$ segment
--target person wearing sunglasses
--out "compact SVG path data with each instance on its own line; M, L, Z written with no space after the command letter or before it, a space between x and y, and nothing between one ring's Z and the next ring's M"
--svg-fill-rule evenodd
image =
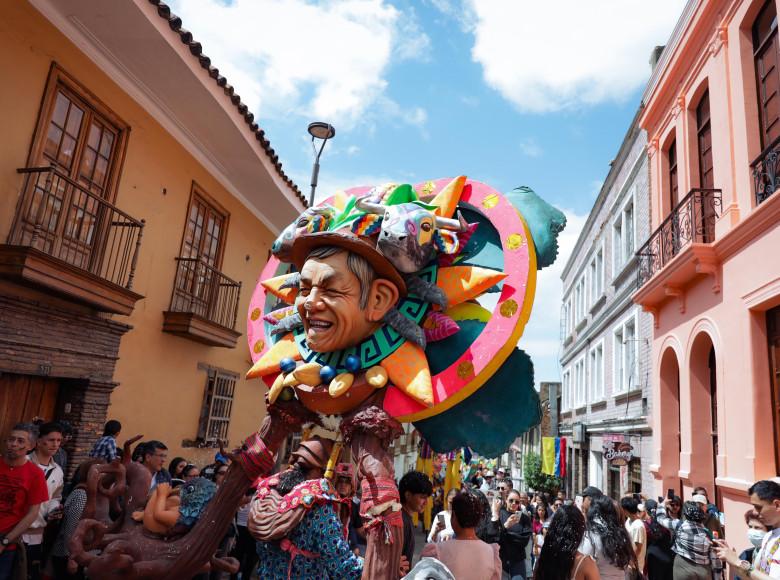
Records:
M493 528L498 533L501 559L503 571L513 580L526 580L527 576L526 561L526 548L532 536L532 524L530 516L521 508L521 494L515 490L509 490L505 502L506 507L502 507L498 498L493 502L491 524Z

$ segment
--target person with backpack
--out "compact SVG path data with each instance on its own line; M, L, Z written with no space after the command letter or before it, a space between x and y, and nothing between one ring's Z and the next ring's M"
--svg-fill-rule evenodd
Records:
M506 504L502 506L503 502L498 496L494 501L492 508L491 526L499 538L500 556L503 570L511 580L526 580L527 576L526 561L526 548L532 536L532 523L530 515L522 508L520 493L516 490L512 490L507 493Z

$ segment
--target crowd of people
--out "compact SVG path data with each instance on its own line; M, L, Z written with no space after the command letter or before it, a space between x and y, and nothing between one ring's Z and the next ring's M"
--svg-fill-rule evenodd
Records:
M116 444L122 428L118 421L110 420L105 425L103 435L94 444L87 459L74 469L72 477L66 479L69 457L63 446L72 435L72 427L65 422L36 421L14 425L6 438L0 468L0 580L80 579L85 577L82 569L70 558L68 542L75 531L87 503L87 477L91 466L122 458L123 449ZM201 468L179 456L168 462L168 448L162 441L150 440L136 444L132 452L132 459L148 468L151 476L150 493L160 484L176 487L201 476L211 480L218 486L224 478L230 461L220 453L216 454L214 462ZM248 495L220 549L238 558L245 578L249 578L256 565L257 557L254 541L247 542L246 515L251 495ZM130 445L140 440L140 436L127 441Z
M780 484L773 480L758 481L748 491L752 507L745 515L748 532L740 554L724 541L722 523L704 488L696 488L686 502L672 492L655 500L638 494L625 495L618 502L591 485L571 499L564 493L530 493L516 489L503 470L478 469L475 475L445 495L427 533L418 537L420 517L434 492L431 478L418 470L404 474L398 482L402 544L398 578L490 580L725 580L727 563L737 579L780 579ZM87 503L87 476L91 466L119 459L124 451L117 444L122 425L112 419L92 448L89 459L72 469L73 477L66 479L68 458L61 445L71 433L68 425L52 422L16 424L6 438L0 467L0 579L85 578L84 573L70 557L68 545ZM365 521L351 463L339 463L332 478L336 494L321 493L333 506L309 513L313 519L298 529L295 541L321 547L318 553L281 541L258 541L252 521L253 498L260 492L249 488L219 549L222 555L233 555L241 565L234 578L296 577L359 578L371 521ZM131 457L150 471L150 494L203 477L220 486L228 469L229 459L218 452L213 463L200 468L181 456L168 461L165 443L152 440L136 444ZM278 475L278 493L289 493L323 476L328 454L324 449L319 455L302 453L297 464ZM135 436L124 449L141 439Z
M738 554L723 538L723 529L717 508L709 501L705 487L694 488L691 498L685 502L670 490L666 497L651 499L635 493L615 500L590 485L572 500L559 490L555 496L545 493L529 494L515 490L504 471L478 470L476 475L448 497L450 507L444 517L436 519L428 538L430 544L445 544L454 538L466 538L457 508L460 496L469 495L469 504L481 519L474 527L474 538L495 550L495 556L486 548L465 550L459 545L449 548L426 546L422 555L436 557L452 569L454 578L480 578L552 580L721 580L727 578L725 564L730 565L734 578L763 580L780 577L780 498L780 484L773 480L758 481L748 491L752 508L744 514L748 530L745 550ZM453 570L467 570L460 575Z

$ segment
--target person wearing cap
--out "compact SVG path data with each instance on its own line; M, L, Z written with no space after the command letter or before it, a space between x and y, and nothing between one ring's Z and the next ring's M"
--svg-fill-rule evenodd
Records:
M345 528L335 509L343 503L333 484L323 478L333 447L333 441L315 436L303 442L292 454L292 466L280 474L258 481L257 497L252 506L247 522L248 531L258 542L259 578L283 578L296 579L325 578L356 579L362 577L363 559L353 554L345 537Z
M483 482L480 487L480 491L485 492L491 490L495 490L494 478L495 474L492 470L489 470L484 473Z
M666 499L657 509L657 522L672 531L674 539L672 549L676 555L673 566L673 574L675 579L686 580L710 580L712 576L712 569L713 545L711 532L703 525L707 518L706 510L706 498L699 495L684 503L682 507L682 519L673 519L667 515L667 510L670 500Z

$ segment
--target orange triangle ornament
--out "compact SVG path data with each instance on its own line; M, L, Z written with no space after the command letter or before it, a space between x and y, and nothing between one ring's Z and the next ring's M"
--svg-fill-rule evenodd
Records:
M390 382L411 398L427 407L431 407L434 402L433 398L432 381L428 364L424 351L417 345L407 341L393 353L381 361L380 365L386 370Z
M506 278L508 274L498 271L475 266L452 266L439 268L437 285L445 294L447 298L447 303L450 308L477 297L493 286Z
M300 360L301 356L292 333L286 335L278 341L262 356L258 359L247 373L245 378L250 379L280 372L280 361L285 358L291 358L294 360Z

